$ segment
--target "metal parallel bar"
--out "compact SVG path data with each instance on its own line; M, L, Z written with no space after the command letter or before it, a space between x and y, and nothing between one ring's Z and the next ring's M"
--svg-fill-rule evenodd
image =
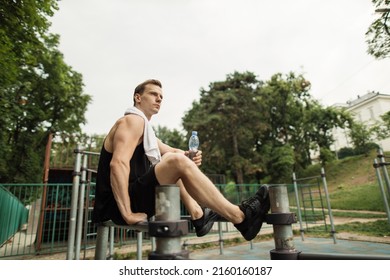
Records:
M386 166L385 157L384 157L382 149L379 149L378 154L379 159L381 164L384 176L387 189L387 194L390 199L390 180L387 168ZM385 197L387 197L386 195Z
M297 208L298 218L300 226L300 233L302 241L304 241L304 231L302 223L302 216L300 206L300 204L298 192L297 181L296 176L294 171L293 176L294 190L296 202Z
M331 232L333 239L335 245L337 243L335 233L336 233L335 230L333 218L330 202L329 194L328 192L327 183L326 179L325 172L324 168L321 168L321 175L323 182L326 199L327 207L331 225Z
M84 150L80 152L83 154L88 155L94 155L98 156L101 154L97 152L93 152Z
M383 184L382 177L380 172L379 167L377 160L378 159L374 159L374 166L376 173L377 178L379 186L383 200L385 209L387 214L388 222L390 225L390 210L386 195Z
M77 211L77 204L79 188L80 180L81 161L81 157L80 146L78 145L75 150L76 156L74 171L73 178L72 192L71 203L71 207L69 223L68 237L67 256L67 260L74 260L75 234L76 227Z
M132 225L119 225L110 220L103 223L102 222L102 226L111 227L121 228L138 231L144 232L148 232L149 223L147 222L142 222Z
M81 178L81 182L79 190L78 206L77 221L76 231L75 252L75 259L78 260L80 259L81 244L82 236L83 225L84 207L85 196L86 178L86 170L87 166L88 158L85 154L82 158Z

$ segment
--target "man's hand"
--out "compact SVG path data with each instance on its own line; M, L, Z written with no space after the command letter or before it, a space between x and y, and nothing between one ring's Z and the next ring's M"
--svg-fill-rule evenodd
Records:
M194 161L194 163L198 166L200 166L202 162L202 151L198 150L194 156L192 157L192 161ZM186 151L185 154L185 155L189 157L190 153L190 151Z
M132 225L136 224L140 222L146 222L147 220L147 214L145 213L131 213L123 217L124 219L127 224Z

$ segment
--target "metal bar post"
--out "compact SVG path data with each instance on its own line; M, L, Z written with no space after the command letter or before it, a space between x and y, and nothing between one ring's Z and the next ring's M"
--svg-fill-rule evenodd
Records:
M100 225L97 228L97 235L95 253L95 260L106 260L107 256L107 249L109 234L109 228L108 226Z
M382 149L379 149L378 152L378 157L379 157L383 172L387 189L387 193L390 198L390 180L388 172L386 165L385 158ZM387 197L386 195L385 198Z
M374 158L374 166L380 189L384 204L387 215L389 225L390 223L390 210L386 195L384 188L381 174L379 170L379 165L376 158L375 160Z
M114 255L114 240L115 236L114 238L115 229L112 225L109 229L109 241L110 239L109 246L109 259L112 260Z
M81 161L81 148L78 144L75 150L76 156L73 177L72 194L71 201L71 205L69 225L68 236L67 256L67 260L73 260L74 256L75 234L76 227L77 209L77 204L79 188L80 179Z
M218 222L218 227L219 239L220 255L223 255L224 253L224 244L223 235L222 226L221 222Z
M142 260L142 247L143 237L143 233L141 231L137 231L136 233L137 239L137 260Z
M329 216L331 225L331 231L334 243L335 244L337 243L335 233L336 233L334 225L333 217L330 202L329 195L328 191L326 178L324 168L321 168L321 176L323 181L325 194L326 198L327 205L328 211Z
M78 208L77 223L76 232L75 253L75 259L78 260L80 259L81 245L82 236L83 222L84 209L85 205L84 203L85 199L86 174L88 159L87 155L84 154L83 156L81 172L81 182L79 191Z
M270 250L271 260L296 260L298 256L299 252L295 248L293 240L293 233L291 224L273 224L274 238L275 245L275 249ZM271 214L289 213L289 205L287 187L283 185L276 186L270 186L269 191L270 200L271 208Z
M149 259L188 259L188 252L182 250L181 243L181 236L187 234L188 230L188 222L180 219L181 218L180 211L180 191L178 185L162 185L155 188L156 203L156 208L155 221L149 223L149 235L156 237L156 251L149 253Z
M293 174L293 178L294 190L296 202L297 208L298 218L300 226L300 233L302 241L304 241L304 231L302 223L302 216L301 211L299 198L298 191L297 181L296 176L294 171Z

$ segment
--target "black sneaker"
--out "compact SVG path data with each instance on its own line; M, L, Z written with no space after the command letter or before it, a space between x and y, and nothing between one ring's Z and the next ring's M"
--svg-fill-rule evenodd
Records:
M192 223L195 228L196 234L199 237L206 235L211 229L215 221L219 219L220 215L208 208L202 208L203 210L204 215L200 218L195 220L191 220Z
M263 184L254 196L242 202L239 206L240 209L245 215L244 221L239 224L234 225L241 233L244 238L249 241L256 237L260 230L265 219L265 216L268 212L270 208L270 204L268 192L269 187Z

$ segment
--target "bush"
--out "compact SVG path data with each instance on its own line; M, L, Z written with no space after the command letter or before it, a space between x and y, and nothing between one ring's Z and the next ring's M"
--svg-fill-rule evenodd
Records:
M343 147L345 148L341 148L337 153L338 155L338 159L342 159L348 157L356 155L355 149L348 147Z

